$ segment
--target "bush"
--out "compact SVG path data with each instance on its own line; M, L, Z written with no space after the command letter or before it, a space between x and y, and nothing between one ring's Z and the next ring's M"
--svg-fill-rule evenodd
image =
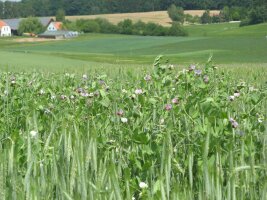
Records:
M133 24L132 20L128 19L127 19L123 21L118 24L119 32L119 33L124 34L132 35L133 33Z
M167 35L167 32L165 28L164 27L154 23L149 22L151 23L146 24L144 32L144 35L157 36L162 36Z
M79 31L79 28L77 27L76 22L68 21L70 20L65 20L63 26L64 29L67 30L75 31Z
M193 16L189 14L186 14L185 17L185 21L191 23L195 24L196 23L200 23L200 17L196 16Z
M106 19L100 18L98 18L94 20L98 23L98 24L100 28L100 32L103 33L117 33L119 32L118 28L119 27L111 23Z
M104 33L116 33L132 35L156 36L184 36L188 35L188 34L180 23L176 22L173 23L172 27L164 27L158 24L152 23L153 22L148 23L145 23L141 21L134 23L130 20L128 19L121 22L117 25L111 24L108 20L100 18L96 18L98 19L90 20L86 20L82 19L75 21L77 22L73 22L66 20L64 23L64 27L69 30L78 31L82 31L86 33L92 32L99 33L97 32Z
M256 24L265 22L267 19L267 7L266 9L263 5L263 7L256 7L256 8L251 10L249 14L250 24Z
M61 9L59 9L56 14L56 21L59 21L64 22L65 20L65 10Z
M77 20L76 24L79 30L86 33L92 33L92 32L96 33L100 32L100 27L98 23L96 21L92 20Z
M267 21L267 7L261 6L263 7L257 7L253 9L249 12L249 14L248 18L247 18L240 23L240 26L244 26L256 24L262 23Z
M206 10L203 14L200 19L201 19L201 23L203 24L207 24L212 22L212 20L210 16L210 11L208 10Z
M216 15L212 16L211 19L212 23L218 23L222 20L220 20L220 16Z
M37 34L42 33L45 29L41 23L38 19L33 17L29 17L29 18L24 19L20 22L18 30L18 32L21 36L24 33L32 33Z
M139 20L139 21L134 24L133 27L133 34L138 35L144 35L144 30L145 32L146 26L147 24Z
M239 26L242 27L242 26L246 26L250 25L250 21L247 17L246 19L242 20Z
M170 29L169 30L168 35L173 36L187 36L188 34L188 32L184 29L183 25L182 27L179 23L173 23Z
M182 24L184 23L184 19L185 17L183 8L179 7L176 7L173 3L168 9L168 14L171 19L173 20L171 21L182 23Z

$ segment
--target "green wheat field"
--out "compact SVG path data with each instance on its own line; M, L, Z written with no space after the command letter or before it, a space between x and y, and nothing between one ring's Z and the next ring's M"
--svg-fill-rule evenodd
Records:
M160 37L95 34L85 34L75 39L69 40L25 43L17 43L15 38L0 38L0 199L60 199L64 200L89 199L145 199L201 199L234 200L244 199L267 200L267 50L267 24L263 24L241 28L236 24L225 23L221 24L185 26L189 33L189 37Z

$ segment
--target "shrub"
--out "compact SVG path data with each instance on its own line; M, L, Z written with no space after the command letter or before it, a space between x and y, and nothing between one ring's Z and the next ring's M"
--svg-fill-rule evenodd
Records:
M139 20L139 21L134 24L133 27L133 34L138 35L144 35L144 32L147 24Z
M247 18L240 23L240 26L243 26L257 24L262 23L267 21L267 7L261 6L263 7L257 7L253 9L249 12L249 14L248 18Z
M193 16L189 14L186 14L185 17L185 21L190 22L188 23L193 23L193 24L201 22L200 21L200 17L196 16Z
M179 7L176 7L173 3L168 9L168 14L169 16L172 20L173 21L181 23L184 23L184 19L185 17L183 8Z
M63 26L64 29L74 31L79 31L79 29L76 24L76 22L68 21L70 20L65 20Z
M218 23L222 20L220 20L220 16L219 15L215 15L211 17L211 18L212 23Z
M40 21L37 18L31 17L24 19L20 22L18 30L18 32L20 35L24 33L31 33L38 34L44 31L44 28Z
M76 24L79 30L84 32L87 33L95 32L96 33L100 32L100 27L98 23L96 21L92 20L85 20L81 19L83 20L77 20Z
M95 22L97 22L100 28L100 32L103 33L117 33L119 32L118 28L119 27L111 23L106 19L101 18L97 18L96 20L95 18Z
M61 22L65 21L65 10L61 9L59 9L56 14L56 21L61 21Z
M130 35L133 34L133 24L132 20L128 19L127 19L123 21L118 24L119 32L122 34L126 34Z
M187 36L188 34L188 32L184 29L183 25L182 27L179 23L173 23L170 29L169 30L168 35L173 36Z
M212 20L210 16L210 11L208 10L206 10L201 17L201 22L202 24L206 24L211 23Z
M145 27L144 34L145 35L160 36L167 35L167 33L164 28L164 27L154 23L150 22L148 23L147 23Z
M247 18L243 20L242 20L240 24L240 27L244 26L248 26L250 24L250 20Z

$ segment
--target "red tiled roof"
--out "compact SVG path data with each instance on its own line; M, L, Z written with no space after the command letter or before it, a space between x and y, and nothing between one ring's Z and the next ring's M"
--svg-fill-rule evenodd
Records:
M62 28L62 22L53 22L54 27L58 30L61 30Z
M4 27L2 26L7 26L7 25L4 21L0 20L0 28Z

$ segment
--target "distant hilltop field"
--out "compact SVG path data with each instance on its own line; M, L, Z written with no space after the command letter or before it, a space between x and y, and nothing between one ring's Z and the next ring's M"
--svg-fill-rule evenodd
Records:
M171 20L168 15L167 11L157 11L153 12L148 12L128 13L110 14L90 15L71 16L67 16L66 19L73 21L79 19L88 19L103 18L107 19L112 23L117 24L121 21L125 19L130 19L134 21L135 22L139 20L140 20L147 23L148 22L153 22L159 24L163 26L170 26L171 22ZM185 10L184 12L185 14L189 14L193 16L200 16L206 11L204 10ZM210 15L219 15L220 11L218 10L212 10L211 12L210 10Z

